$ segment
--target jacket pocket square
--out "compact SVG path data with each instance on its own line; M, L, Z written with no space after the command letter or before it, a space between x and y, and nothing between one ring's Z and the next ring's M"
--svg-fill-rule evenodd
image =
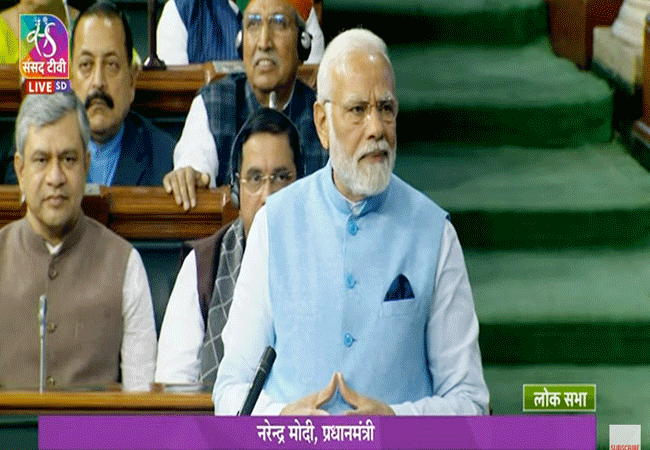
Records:
M385 301L394 301L399 300L410 299L414 298L414 294L409 281L403 274L401 274L393 280L384 300Z

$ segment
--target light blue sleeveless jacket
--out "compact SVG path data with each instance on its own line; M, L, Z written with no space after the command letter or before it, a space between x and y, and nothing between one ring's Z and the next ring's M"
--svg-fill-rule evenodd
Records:
M326 166L311 176L298 181L268 198L267 207L269 246L269 287L274 320L276 359L265 388L275 400L289 403L326 386L334 372L341 371L350 388L391 405L432 395L432 382L427 359L425 336L433 295L440 243L447 213L425 196L394 175L384 193L366 199L353 207L338 191L332 181L330 162ZM388 291L401 274L406 278L414 296L410 299L386 300ZM338 393L324 409L336 413L349 409Z

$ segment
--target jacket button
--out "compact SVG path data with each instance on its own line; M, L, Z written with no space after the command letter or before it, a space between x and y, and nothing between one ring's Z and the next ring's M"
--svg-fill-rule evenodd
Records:
M56 329L57 327L58 326L54 323L51 322L47 324L47 330L49 333L53 333Z
M347 333L344 336L344 345L349 348L349 346L350 348L355 340L352 336L351 334Z
M54 267L50 267L48 273L49 278L52 279L56 278L58 276L58 272Z
M348 223L348 232L352 235L356 235L358 231L358 225L353 221L355 220L350 219Z
M346 278L346 284L347 288L351 289L355 286L356 282L356 281L353 275L351 274L349 274Z

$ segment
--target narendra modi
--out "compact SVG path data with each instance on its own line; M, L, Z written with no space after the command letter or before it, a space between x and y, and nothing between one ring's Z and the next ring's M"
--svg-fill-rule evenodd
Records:
M274 346L277 356L252 414L273 415L355 414L370 415L471 415L488 413L489 396L483 375L478 339L479 328L460 242L445 210L393 174L396 152L396 122L398 110L393 69L383 40L367 30L353 29L338 35L326 49L319 69L317 101L314 106L314 120L321 143L331 154L326 167L270 196L258 212L251 227L228 321L223 331L224 355L213 392L215 411L219 415L236 414L242 404L264 348Z

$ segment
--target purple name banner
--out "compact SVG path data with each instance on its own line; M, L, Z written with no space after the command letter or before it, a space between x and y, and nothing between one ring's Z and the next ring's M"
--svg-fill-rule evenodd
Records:
M523 416L431 417L325 416L301 417L146 416L40 416L38 422L39 450L140 450L295 449L388 449L541 450L594 450L596 446L596 415L527 415Z

